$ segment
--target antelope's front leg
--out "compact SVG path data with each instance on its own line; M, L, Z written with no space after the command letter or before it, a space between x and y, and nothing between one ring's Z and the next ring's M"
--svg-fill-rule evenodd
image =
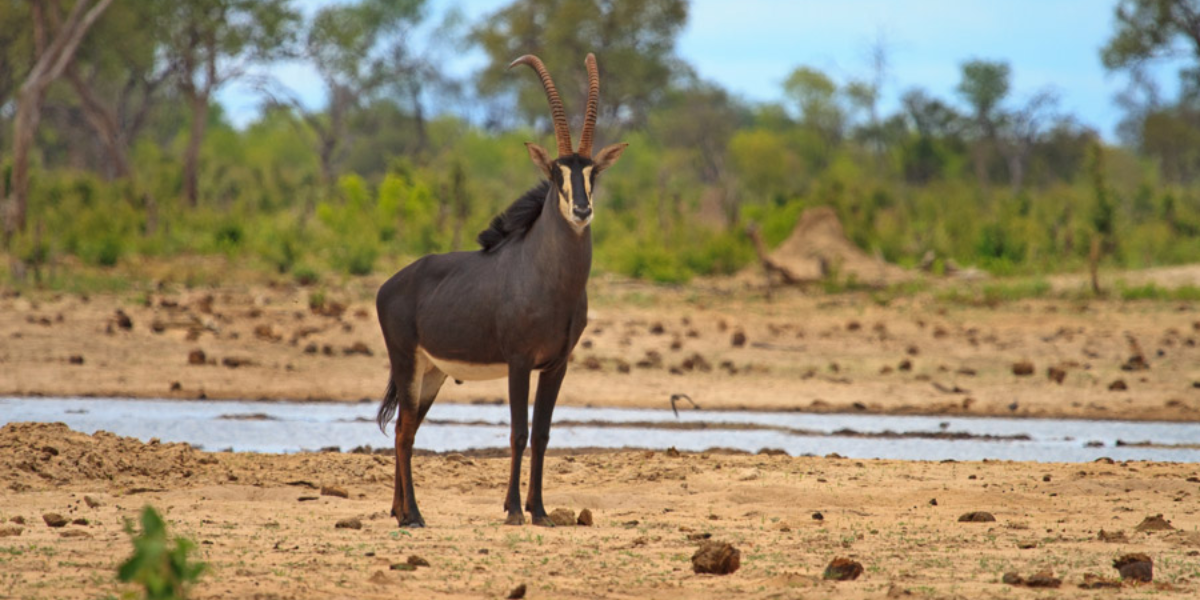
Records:
M533 524L543 526L554 526L548 516L543 503L542 492L544 458L549 439L552 416L556 401L566 370L565 364L559 368L541 373L535 399L532 429L531 473L525 509L530 512Z
M511 464L510 479L504 507L507 514L505 522L508 525L524 525L524 518L520 502L520 481L522 457L527 445L528 437L528 398L531 369L523 366L509 365L509 394L511 421L510 445L511 449Z

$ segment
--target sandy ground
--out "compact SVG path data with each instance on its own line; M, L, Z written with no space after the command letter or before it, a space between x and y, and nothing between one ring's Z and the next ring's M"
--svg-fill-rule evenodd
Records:
M673 288L599 279L593 281L591 318L560 397L560 405L666 408L673 393L686 393L704 409L1187 420L1200 419L1200 306L1181 302L1147 301L1022 300L986 306L937 299L937 292L885 296L868 292L831 295L792 289L768 299L729 280ZM0 394L316 400L378 400L387 383L387 360L372 301L380 280L365 279L322 291L290 285L189 289L165 284L160 291L90 296L6 293L0 299ZM439 402L500 403L507 396L504 380L444 386ZM1027 363L1028 374L1015 374L1016 363ZM311 308L315 296L324 297L323 307Z
M104 433L88 436L51 424L9 424L0 433L0 598L95 598L130 591L113 578L117 566L133 549L122 525L148 503L164 512L172 531L198 542L198 558L211 566L192 594L196 598L502 598L522 583L529 598L881 598L885 597L982 598L1045 597L1046 591L1001 583L1007 571L1027 577L1045 570L1063 582L1055 596L1192 598L1200 591L1200 521L1196 501L1200 470L1194 465L1144 463L1037 464L1000 462L917 462L631 451L553 457L547 462L547 507L592 511L595 525L549 528L502 525L507 459L455 455L418 457L415 465L418 493L429 528L399 531L389 516L391 457L348 454L265 455L199 452L183 444L145 443ZM1137 551L1153 559L1153 582L1095 591L1079 589L1092 576L1115 581L1114 558ZM691 558L703 537L732 544L741 554L741 569L725 576L693 574ZM856 581L834 582L821 579L826 565L837 556L859 561L865 570ZM48 511L87 522L52 529L42 521ZM1145 518L1162 513L1171 530L1138 531ZM415 555L430 563L411 572L391 569ZM995 522L958 522L961 514L988 511ZM362 529L335 528L339 519L358 518ZM321 486L340 486L348 497L321 495Z

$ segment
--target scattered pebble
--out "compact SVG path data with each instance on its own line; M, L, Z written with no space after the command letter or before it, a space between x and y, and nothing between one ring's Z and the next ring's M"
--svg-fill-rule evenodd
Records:
M580 512L577 519L577 525L591 527L594 523L592 512L587 508L583 508Z
M320 492L322 496L332 496L342 498L348 498L349 494L348 491L341 487L337 486L322 486Z
M842 581L849 581L857 579L863 572L863 567L861 563L847 558L837 557L830 562L823 574L823 578L827 580Z
M1108 386L1108 391L1126 391L1128 387L1125 381L1120 379L1112 381Z
M562 527L573 526L576 524L576 517L574 511L566 508L559 508L552 511L548 516L549 520L553 525Z
M1015 376L1030 376L1034 374L1035 370L1034 364L1030 361L1025 360L1014 363L1012 366L1012 371Z
M207 360L206 354L202 349L194 349L189 352L188 359L188 363L191 365L205 365Z
M342 528L358 530L362 529L362 525L360 520L356 518L345 518L347 519L342 519L336 522L335 528L341 529Z
M417 555L410 555L407 559L407 564L411 565L414 567L431 567L429 561Z
M1058 384L1062 384L1067 374L1065 370L1059 367L1052 367L1047 368L1047 374L1048 378Z
M997 520L991 513L983 511L976 511L965 513L958 518L958 522L993 522Z
M740 566L741 552L728 543L712 541L705 541L692 557L693 571L698 574L706 574L726 575L737 571Z
M57 513L46 513L41 516L46 525L56 528L65 526L69 522L66 518Z
M746 344L747 338L745 333L739 330L735 332L732 336L731 341L732 346L740 348Z
M20 536L25 528L18 525L0 525L0 538L15 536Z

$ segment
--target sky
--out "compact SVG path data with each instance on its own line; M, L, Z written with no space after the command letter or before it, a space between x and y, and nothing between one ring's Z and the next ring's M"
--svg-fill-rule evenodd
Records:
M1042 89L1052 89L1060 97L1060 108L1113 142L1122 113L1113 97L1127 85L1125 75L1106 73L1098 53L1113 31L1114 0L691 0L688 22L677 40L677 53L705 79L717 83L736 95L753 102L783 102L782 82L795 67L805 65L822 70L838 83L870 77L869 51L880 42L887 51L889 64L881 106L883 115L896 111L901 93L913 87L923 87L935 96L958 103L955 91L963 61L977 59L1008 61L1013 69L1011 103L1020 103ZM271 67L269 74L293 90L310 109L324 104L320 81L311 65L297 62ZM509 0L429 0L433 21L455 6L472 24L507 4ZM243 125L257 116L259 102L252 92L232 85L219 96L236 125ZM467 77L486 64L481 51L472 49L455 54L445 69L453 75ZM1153 71L1166 97L1174 97L1179 64L1164 64ZM298 0L306 14L339 0Z

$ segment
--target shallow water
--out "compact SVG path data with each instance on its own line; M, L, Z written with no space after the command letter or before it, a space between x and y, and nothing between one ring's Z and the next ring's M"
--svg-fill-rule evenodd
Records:
M1200 461L1200 448L1169 447L1200 443L1200 423L1181 423L859 415L681 410L677 418L668 410L559 407L555 412L551 448L588 447L699 450L720 447L756 452L762 448L781 449L792 455L837 453L846 457L927 460L957 459L962 460L994 459L1051 462L1087 462L1106 455L1116 460ZM336 446L344 450L359 446L390 447L391 437L380 432L374 421L377 404L146 400L110 398L0 398L0 423L29 421L62 422L84 434L102 430L125 436L187 443L210 450L286 453ZM441 452L508 447L508 406L443 404L433 406L415 441L418 448ZM1029 439L932 439L912 436L960 434ZM1118 439L1126 443L1152 441L1160 447L1117 446ZM911 435L875 437L886 432ZM697 430L665 427L704 427Z

